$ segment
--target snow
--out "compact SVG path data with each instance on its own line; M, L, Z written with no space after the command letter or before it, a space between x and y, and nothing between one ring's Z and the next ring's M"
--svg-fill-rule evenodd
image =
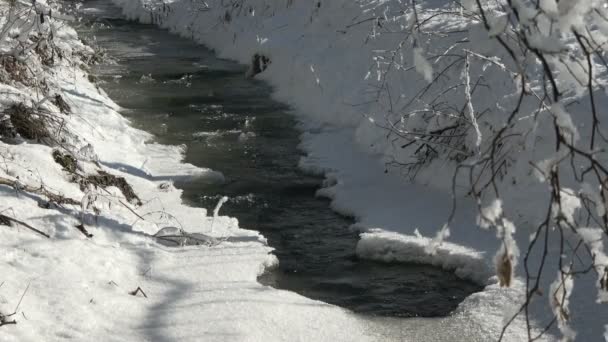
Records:
M424 78L427 82L431 83L433 79L433 71L432 66L424 56L424 53L421 47L417 47L413 49L413 56L414 64L416 69Z
M114 0L130 18L159 25L211 47L220 55L248 65L256 52L271 59L268 69L257 76L276 86L274 97L292 106L302 125L302 149L308 153L299 163L303 169L326 176L325 186L317 195L331 198L332 209L358 219L353 228L362 232L357 249L358 256L388 262L430 263L487 286L467 299L447 318L396 320L359 317L340 308L260 285L255 279L265 268L277 265L262 235L239 228L237 219L220 216L222 197L211 216L203 209L185 206L172 182L198 177L210 182L223 182L222 173L182 163L183 148L151 144L151 135L135 129L117 112L121 109L87 79L77 55L93 53L78 40L75 31L59 19L51 19L58 45L68 58L51 67L45 67L31 54L27 64L48 81L50 89L66 98L74 114L61 116L75 153L85 156L78 163L83 173L101 169L126 178L144 204L136 208L124 203L119 189L108 188L109 193L89 189L81 190L52 159L50 147L25 141L16 145L0 144L0 175L27 185L51 189L71 198L95 197L97 212L70 205L45 210L43 197L0 186L0 212L46 231L53 239L44 239L22 226L0 227L0 273L11 277L0 279L0 313L7 315L18 306L17 325L0 327L1 341L81 340L134 341L214 340L263 341L451 341L456 337L469 341L496 340L502 328L523 303L526 286L521 261L505 241L526 247L547 187L527 180L526 175L516 174L518 186L500 202L493 198L485 211L493 226L502 225L501 241L493 231L476 229L481 220L475 214L476 202L460 196L453 221L446 225L452 206L451 167L446 161L435 161L411 184L386 164L407 154L391 145L380 125L386 121L385 113L393 111L384 100L368 105L370 81L386 82L396 93L412 94L432 79L434 71L426 44L407 54L387 54L399 41L377 33L378 20L360 21L385 12L398 1L383 1L384 7L346 0L316 2L268 0L251 0L247 9L227 20L226 9L218 1L194 2L183 0ZM535 330L547 323L565 298L569 303L570 321L558 321L561 331L582 341L597 341L608 334L608 309L596 301L605 301L605 293L597 291L598 275L586 274L567 282L569 298L551 297L552 290L531 299L532 323ZM530 154L548 161L545 173L560 159L559 151L551 158L537 141L549 135L542 125L555 118L570 141L582 137L575 106L559 105L552 107L537 132L523 139L539 150L523 154L513 163L528 163ZM476 95L468 115L485 107L504 108L513 101L513 82L488 80L504 93ZM152 236L164 228L163 233L184 230L219 242L206 246L165 247ZM42 99L33 87L17 83L0 85L0 108L16 102L39 103ZM573 13L561 25L566 28L581 23L582 1L543 1L541 6L550 12ZM511 287L500 287L493 257L507 253L515 269ZM590 228L576 234L592 246L598 257L605 258L604 236ZM521 315L506 332L505 341L523 341L529 335ZM492 51L487 32L474 24L470 33L478 51ZM390 78L383 68L392 57L398 62L391 67L414 71ZM437 17L435 24L457 30L464 24ZM506 17L497 18L490 33L495 36L504 30ZM449 52L456 45L451 37L432 48ZM479 122L472 145L479 145L486 128ZM597 202L598 195L592 184L579 191ZM465 105L470 89L451 98L459 106ZM483 69L508 69L489 57ZM88 239L74 227L82 221L94 238ZM559 291L560 283L542 279L542 287ZM553 238L548 243L550 254L559 253L559 241ZM519 220L513 223L504 219L504 211L519 213ZM15 43L0 33L0 51ZM419 115L411 114L407 127L423 124ZM514 1L524 17L532 11L520 1ZM559 266L550 262L546 272L554 276ZM59 117L58 108L46 103L45 108ZM537 40L536 44L553 48L555 43ZM130 295L139 286L147 295ZM568 203L569 218L577 204ZM559 81L577 83L569 75ZM578 242L573 236L564 237L570 244ZM213 136L216 132L201 132L201 137ZM475 11L474 0L464 4ZM412 21L404 16L398 26ZM436 2L429 0L422 5L432 7ZM428 110L421 102L416 110ZM142 82L152 81L142 74Z
M568 309L569 305L569 297L572 292L573 280L571 276L563 276L561 272L557 276L555 281L551 285L549 295L549 301L550 305L554 311L554 314L557 318L558 326L562 333L563 334L562 341L574 341L576 334L569 325L568 321L569 313Z
M357 247L357 253L360 257L385 262L411 262L435 265L451 271L460 277L484 284L493 273L489 270L481 253L448 242L436 247L434 253L430 254L425 249L429 244L431 239L411 236L378 230L377 232L363 233L360 242Z

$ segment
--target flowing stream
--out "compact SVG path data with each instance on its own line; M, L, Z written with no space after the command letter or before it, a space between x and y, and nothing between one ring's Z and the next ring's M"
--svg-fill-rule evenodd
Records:
M145 25L125 20L118 9L107 1L95 0L84 2L85 23L79 29L81 34L105 50L115 63L104 62L95 69L102 86L115 101L124 108L124 115L130 118L136 126L155 134L159 142L165 144L183 144L187 145L186 162L223 172L227 181L223 184L210 184L196 180L176 185L184 190L184 199L190 204L212 210L221 196L229 196L229 200L222 209L222 214L237 217L242 227L259 231L267 238L280 262L280 266L260 277L261 283L347 308L367 315L405 317L418 316L446 316L467 296L481 288L476 285L460 279L451 273L428 265L380 263L358 259L355 252L359 234L349 229L353 221L331 211L327 200L314 196L323 179L302 172L297 165L302 152L298 150L299 136L294 118L286 106L271 99L272 89L263 82L245 78L246 67L217 57L209 49L151 25Z

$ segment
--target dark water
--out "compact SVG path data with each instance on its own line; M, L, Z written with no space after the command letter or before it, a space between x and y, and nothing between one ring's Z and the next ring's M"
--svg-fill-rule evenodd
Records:
M268 240L280 262L279 268L262 276L259 282L364 313L389 316L440 316L448 314L468 295L480 288L436 267L408 264L388 264L359 260L354 252L359 235L348 228L352 221L331 211L327 200L314 197L322 179L300 172L296 164L302 153L296 148L299 141L294 118L288 114L288 108L270 99L271 88L263 82L245 78L246 67L215 57L212 51L150 25L144 25L123 20L118 10L106 1L86 1L82 11L89 22L81 28L81 34L96 41L117 63L104 63L96 70L104 88L115 101L126 109L124 113L139 127L156 134L162 144L187 144L186 162L223 172L227 181L222 185L193 181L179 185L184 191L184 199L193 205L212 209L222 196L230 196L221 213L239 218L241 227L260 231Z

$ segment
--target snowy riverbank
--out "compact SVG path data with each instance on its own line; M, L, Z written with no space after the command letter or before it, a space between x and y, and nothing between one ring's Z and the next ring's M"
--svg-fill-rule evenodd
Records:
M245 4L210 1L201 4L185 1L116 0L130 18L159 25L211 47L221 56L249 65L255 54L267 56L271 62L267 70L258 76L274 85L276 98L292 105L303 126L302 147L309 155L300 162L303 169L326 174L327 186L318 193L331 198L334 210L357 217L356 227L364 232L358 250L359 256L386 261L413 261L431 263L454 271L460 275L488 285L486 290L467 299L459 309L484 326L492 336L498 336L501 327L522 302L524 281L521 255L515 272L516 278L511 289L500 288L494 275L494 256L501 246L495 232L478 229L474 201L462 199L455 219L450 226L450 236L432 256L426 252L449 215L451 208L450 188L452 165L438 161L419 174L418 184L407 184L396 172L384 173L384 163L403 152L392 148L384 130L379 129L373 123L382 123L387 101L367 102L369 91L383 83L369 81L370 73L375 77L374 65L382 61L378 56L400 43L396 35L380 34L381 28L403 28L401 17L393 14L400 8L396 2L366 3L347 1L292 2L257 0ZM577 276L569 301L570 323L582 341L603 339L608 319L608 308L595 300L602 297L597 288L598 274L589 273ZM544 203L547 186L518 170L511 181L518 186L507 185L505 206L517 215L515 239L521 249L526 249ZM422 62L410 67L411 57L401 55L401 67L407 70L416 69L402 78L388 80L393 93L410 95L421 87L412 86L425 81L425 69ZM540 294L531 299L531 316L539 327L552 321L551 295ZM547 290L558 272L559 238L553 236L547 241L549 260L539 287ZM443 21L431 11L444 5L428 0L419 5L430 12L430 26L442 26L460 32L468 22ZM544 142L533 152L522 152L515 164L539 160L542 150L552 147ZM483 103L489 102L499 109L511 105L513 98L502 94L491 94ZM486 32L473 28L470 33L482 49L490 49ZM520 319L508 329L519 341L526 338L525 325ZM450 39L448 34L446 41L433 41L449 51L457 38ZM554 133L550 130L539 130L537 140L548 139ZM575 123L581 127L586 123L581 120ZM378 81L383 77L378 66ZM500 91L510 91L505 85Z

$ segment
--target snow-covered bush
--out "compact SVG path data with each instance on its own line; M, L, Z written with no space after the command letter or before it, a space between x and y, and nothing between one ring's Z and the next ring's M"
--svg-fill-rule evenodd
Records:
M519 249L523 249L523 269L526 281L526 297L518 313L529 314L528 304L543 290L543 279L549 277L545 268L546 258L557 258L559 272L547 295L555 315L549 326L557 323L565 339L574 339L574 334L568 326L568 297L578 274L595 273L597 280L598 302L608 301L608 260L603 242L608 234L608 216L606 210L608 195L608 131L606 107L606 48L608 33L608 13L604 1L568 0L451 1L448 5L413 0L399 5L395 2L366 1L375 24L370 35L378 41L399 32L400 39L394 48L377 51L370 73L375 91L370 99L377 103L375 109L382 112L385 120L378 120L378 113L368 114L374 123L386 131L390 144L383 152L389 164L405 172L410 178L452 187L455 208L459 197L465 195L476 199L479 209L479 226L485 229L494 229L503 243L495 258L501 284L507 285L518 259ZM531 228L529 245L518 245L514 237L516 225ZM417 72L425 82L416 84L402 81ZM548 253L550 238L559 240L559 251Z
M0 145L30 143L54 147L53 158L69 176L70 181L78 184L84 196L80 198L70 198L47 186L42 178L26 177L7 168L0 173L0 183L15 190L44 196L49 202L40 204L47 209L57 205L67 204L80 206L81 211L77 214L83 223L91 211L98 217L101 208L108 210L117 203L126 206L122 199L105 189L109 187L117 188L129 204L142 205L141 201L125 179L101 170L93 147L87 140L81 126L75 124L71 106L65 99L64 85L58 82L56 75L62 72L87 69L87 63L94 63L100 56L99 52L81 44L73 30L65 26L65 21L73 21L73 17L59 13L59 4L52 1L0 1ZM15 163L15 168L28 170L25 166ZM4 152L0 152L0 158L8 159Z

